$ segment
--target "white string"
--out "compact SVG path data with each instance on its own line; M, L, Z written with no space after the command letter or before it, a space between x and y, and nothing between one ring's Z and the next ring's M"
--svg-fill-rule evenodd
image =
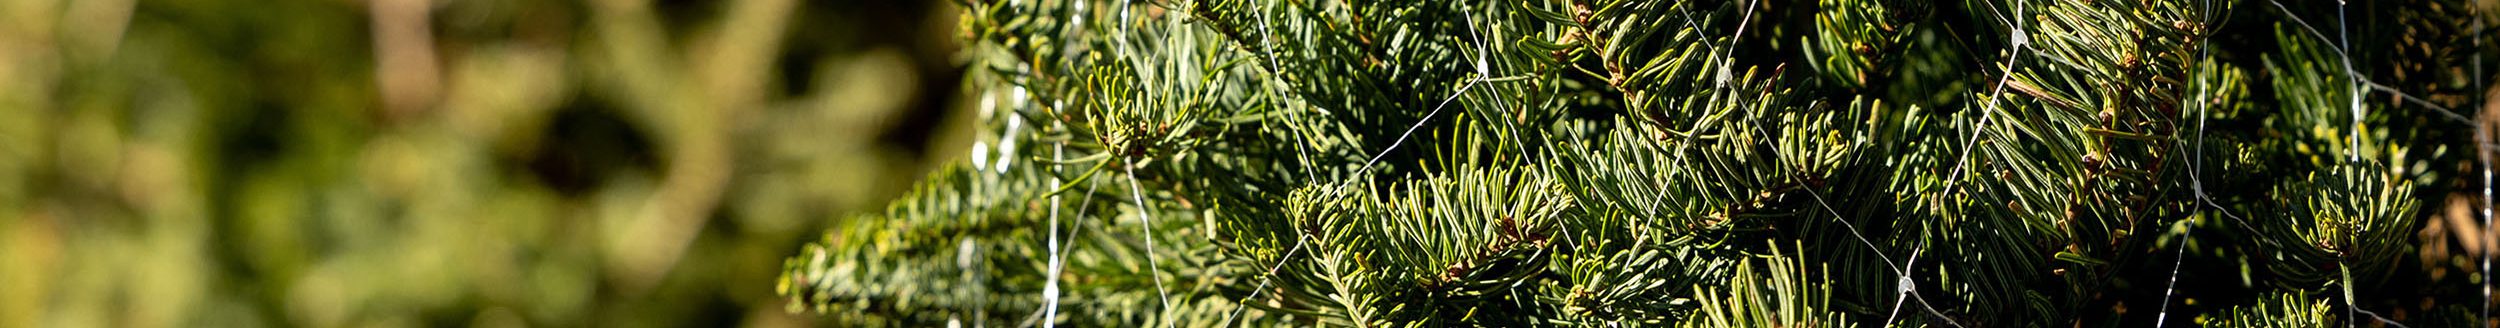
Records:
M1091 203L1097 198L1093 196L1098 189L1099 185L1094 183L1086 183L1087 189L1083 195L1076 218L1084 218L1088 217L1091 207ZM1073 238L1078 234L1084 231L1085 225L1079 224L1078 225L1068 228L1067 237L1070 238L1069 243L1060 245L1057 249L1050 250L1055 254L1051 255L1056 258L1065 258L1067 250L1073 247L1074 242ZM1064 261L1060 266L1053 270L1063 270L1064 266ZM1055 310L1056 307L1055 302L1050 309Z
M1883 322L1889 325L1897 320L1899 311L1903 305L1907 303L1909 297L1915 290L1914 285L1914 281L1909 280L1905 274L1896 280L1896 299L1892 308ZM1923 253L1923 248L1913 250L1913 254L1908 258L1908 262L1915 263L1919 255Z
M2170 301L2174 297L2179 274L2184 262L2184 255L2193 240L2193 234L2195 226L2194 219L2191 218L2183 236L2174 260L2174 267L2168 279L2165 289L2161 308L2154 327L2159 328L2166 322ZM2196 188L2201 193L2201 181Z
M1882 249L1860 232L1858 227L1846 219L1845 216L1829 205L1829 201L1811 187L1798 188L1807 192L1810 197L1815 200L1817 205L1833 216L1834 221L1842 224L1853 237L1871 250L1873 254L1885 262L1886 268L1895 272L1899 286L1898 293L1918 302L1922 309L1956 327L1965 327L1937 309L1917 291L1915 279L1911 279L1909 266L1914 264L1918 255L1924 248L1915 249L1908 263L1898 262L1883 253ZM1791 171L1793 175L1804 176L1803 169L1786 165L1778 165ZM1762 123L1757 121L1755 129L1767 134L1770 130L1759 127ZM1896 315L1901 301L1896 300L1894 311ZM1894 318L1888 317L1885 322L1889 324ZM1758 141L1768 144L1768 139Z
M1056 192L1049 196L1051 206L1047 236L1048 240L1046 251L1049 252L1045 287L1043 292L1045 301L1043 324L1044 328L1055 328L1060 292L1058 284L1064 265L1064 257L1059 251L1062 247L1060 241L1060 229L1059 214L1062 204L1061 196ZM1053 162L1065 162L1064 149L1067 143L1063 141L1054 147ZM1055 172L1050 180L1052 185L1061 185L1060 179ZM1058 167L1065 164L1053 165L1053 171L1056 172Z
M2348 152L2348 162L2359 163L2358 154L2361 135L2363 113L2360 102L2364 95L2362 91L2375 83L2368 83L2351 67L2351 57L2348 52L2349 46L2348 27L2345 16L2347 1L2338 0L2337 15L2339 30L2337 44L2334 48L2339 56L2349 79L2353 80L2353 88L2348 95L2351 104L2352 120ZM2350 281L2344 281L2344 298L2348 315L2365 314L2378 321L2403 327L2403 325L2379 316L2375 313L2364 309L2355 301ZM2310 26L2278 1L2271 1L2279 8L2283 9L2286 16L2290 17L2314 34L2319 34L2314 27ZM2349 326L2356 325L2357 321L2347 322Z
M2413 101L2449 115L2451 119L2457 119L2471 124L2471 120L2463 120L2462 116L2388 86L2372 82L2351 67L2350 56L2344 47L2349 47L2348 36L2339 43L2339 47L2328 47L2341 57L2348 77L2355 81L2351 97L2353 105L2353 123L2351 147L2348 151L2348 160L2358 163L2358 156L2362 111L2359 105L2363 89L2376 89L2393 93L2409 101ZM2380 316L2376 313L2360 308L2359 304L2354 303L2349 286L2350 282L2346 280L2345 299L2348 315L2365 314L2380 322L2400 327L2404 325ZM2305 30L2322 41L2330 41L2321 32L2294 13L2286 6L2279 1L2270 1L2273 5ZM2339 35L2347 36L2348 25L2345 24L2345 1L2338 1L2338 21Z
M1122 26L1124 31L1129 22L1129 11L1134 5L1134 0L1122 0L1122 4L1120 9L1117 14L1118 16L1119 22Z
M1728 41L1729 48L1733 48L1749 26L1750 20L1755 12L1755 1L1747 1L1745 11L1740 19L1738 28ZM1716 77L1718 86L1724 90L1727 83L1731 80L1734 50L1722 53L1721 66Z
M1468 25L1468 30L1471 40L1476 43L1476 54L1474 59L1476 76L1476 83L1490 83L1491 70L1487 60L1490 55L1489 45L1479 35L1472 19L1464 20ZM1500 116L1494 116L1509 130L1507 134L1519 152L1521 160L1531 164L1535 163L1533 156L1527 152L1527 145L1519 135L1523 130L1519 128L1516 121L1521 117L1511 117L1503 120ZM1511 107L1503 96L1503 92L1492 92L1491 95L1495 103L1495 113L1503 113Z
M2476 247L2479 251L2482 299L2477 324L2490 323L2490 311L2492 307L2491 256L2494 246L2492 230L2493 212L2493 169L2491 165L2490 136L2488 125L2481 122L2474 122L2477 144L2477 162L2484 167L2482 174L2485 185L2483 189L2484 207L2481 212L2482 223L2477 232ZM2483 56L2477 55L2472 58L2473 74L2470 78L2475 81L2475 92L2485 95L2483 101L2488 106L2488 90L2484 85ZM2475 23L2473 30L2474 49L2478 52L2483 48L2481 33L2484 28L2482 4L2478 3L2472 6Z
M1861 233L1858 228L1835 209L1830 206L1828 201L1812 188L1799 188L1805 191L1816 201L1818 206L1833 215L1833 220L1844 225L1847 231L1870 250L1877 257L1885 262L1886 268L1892 270L1896 275L1897 292L1902 297L1917 301L1921 309L1955 327L1966 327L1938 310L1916 290L1916 282L1911 276L1909 265L1914 265L1916 258L1924 249L1914 249L1908 264L1896 261L1883 253L1883 249ZM1732 67L1733 50L1723 56L1732 59L1721 67L1717 89L1726 89ZM1729 41L1732 48L1736 37L1740 37L1754 10L1753 6L1748 2L1745 17L1746 22L1741 22L1736 36L1732 36ZM1790 170L1793 175L1804 177L1804 169L1783 165L1779 165ZM1739 107L1748 107L1744 97L1730 97L1737 102ZM1757 121L1753 128L1763 133L1770 133L1768 129L1759 127L1762 123ZM1896 299L1892 315L1897 315L1902 300ZM1888 315L1885 323L1890 324L1895 318ZM1687 25L1691 24L1691 17L1686 13ZM1768 143L1768 139L1759 139L1757 142ZM1702 131L1693 131L1696 135ZM2017 37L2018 43L2023 39Z
M1307 242L1310 235L1297 232L1297 240L1279 260L1262 274L1260 282L1253 288L1251 294L1236 303L1236 309L1217 322L1230 322L1245 311L1248 307L1249 302L1256 300L1277 273ZM1261 45L1268 53L1269 72L1279 83L1286 84L1286 88L1291 88L1290 83L1284 81L1280 67L1276 62L1274 48L1272 42L1273 35L1268 25L1270 25L1267 12L1270 8L1262 8L1257 12L1261 22L1260 29L1263 36ZM1307 144L1298 143L1296 149L1307 162L1308 159ZM1300 165L1306 177L1317 176L1311 169L1311 165ZM1298 111L1287 111L1288 115L1298 115Z
M1923 249L1914 250L1909 264L1898 262L1883 253L1883 249L1861 233L1858 228L1835 209L1829 206L1829 202L1811 187L1799 189L1806 191L1816 202L1818 206L1833 215L1833 220L1844 225L1847 231L1880 259L1884 261L1887 268L1895 272L1899 295L1917 301L1925 312L1938 318L1955 327L1965 327L1937 309L1917 291L1916 282L1912 277L1908 265L1914 265L1917 256ZM1722 66L1717 88L1725 89L1732 66L1732 59L1726 66ZM1805 176L1804 169L1782 165L1797 176ZM1744 97L1730 97L1741 107L1748 107ZM1754 8L1748 3L1744 17L1749 21ZM1753 128L1763 133L1771 133L1768 129L1759 127L1762 123L1757 121ZM1747 22L1741 22L1736 36L1741 36ZM1902 301L1897 298L1893 312L1896 316ZM1729 51L1724 57L1733 59L1733 51ZM1757 142L1768 143L1768 139L1758 139ZM1889 324L1894 318L1888 317L1885 322ZM1736 37L1731 37L1729 42L1733 45ZM1690 24L1689 14L1686 19Z
M2003 74L1989 97L1989 101L1980 114L1982 116L1962 148L1962 153L1953 165L1955 169L1946 182L1946 190L1937 196L1949 200L1959 185L1958 181L1965 169L1964 165L1973 152L1977 140L1987 129L1998 102L2002 97L2006 84L2015 73L2015 67L2029 42L2027 32L2021 25L2023 15L2027 10L2027 1L2018 1L2014 9L2016 14L2010 22L2012 43L2012 51L2003 66ZM1930 306L1929 311L1934 312L1931 305L1912 290L1904 290L1920 301L1923 306ZM1903 281L1908 281L1908 271L1896 268L1900 273ZM1856 235L1856 227L1850 226L1851 232ZM1817 201L1821 203L1821 198L1816 196ZM1823 205L1828 211L1830 206ZM1864 242L1864 236L1858 236ZM1990 6L1993 13L1994 7ZM1958 327L1958 323L1953 324Z
M1687 27L1703 35L1705 39L1701 43L1707 51L1724 54L1715 56L1723 58L1733 58L1733 49L1723 52L1717 45L1707 40L1706 30L1698 26L1685 7L1679 5L1674 7L1684 16ZM1716 68L1720 71L1714 74L1715 79L1712 91L1724 95L1729 94L1728 78L1731 65L1722 65ZM1741 37L1753 11L1753 5L1749 2L1743 5L1746 11L1740 22L1738 31L1729 37L1729 48L1735 47L1736 38ZM1686 141L1678 145L1675 152L1680 154L1689 146L1698 142L1698 137L1704 127L1697 123L1686 135ZM1693 166L1686 156L1674 156L1679 168ZM1729 95L1728 99L1737 102L1739 108L1749 107L1742 98ZM1717 189L1721 196L1733 199L1737 198L1731 190ZM1669 193L1659 193L1649 202L1653 204L1663 201ZM1635 250L1645 246L1647 239L1636 240ZM1708 59L1712 63L1721 63L1724 59ZM1648 209L1654 214L1655 209ZM1732 59L1724 62L1732 63ZM1712 125L1717 121L1712 120ZM1674 172L1680 174L1685 172Z
M2022 27L2022 19L2027 10L2027 1L2018 1L2015 6L2015 16L2008 20L1992 6L1988 7L1998 20L2014 30L2008 36L2013 40L2009 58L2002 66L2004 74L1991 92L1988 104L1983 107L1980 120L1962 148L1962 153L1953 165L1955 169L1948 179L1945 190L1939 197L1951 197L1959 185L1958 181L1965 169L1964 165L1973 151L1977 140L1989 125L2006 85L2015 73L2014 69L2029 42L2027 30ZM1876 248L1872 242L1857 231L1856 227L1845 220L1840 220L1838 212L1831 209L1826 201L1810 188L1805 188L1823 208L1835 215L1835 220L1844 224L1854 236L1871 248L1875 248L1877 255L1882 256L1880 248ZM1962 326L1935 310L1932 305L1917 293L1914 284L1901 289L1902 293L1917 301L1931 313L1958 327ZM1909 278L1909 271L1897 264L1893 264L1891 259L1885 258L1888 264L1892 265L1902 283L1915 284L1915 280Z
M1053 193L1048 197L1051 204L1048 227L1046 232L1048 240L1045 251L1049 253L1045 279L1043 316L1041 320L1044 328L1055 328L1062 291L1059 284L1060 277L1064 271L1066 246L1061 243L1062 236L1059 213L1064 204L1060 193ZM1062 185L1058 174L1065 161L1065 149L1068 141L1063 140L1054 146L1053 156L1054 164L1051 168L1053 172L1050 185ZM1086 5L1089 1L1075 1L1073 10L1068 12L1073 26L1085 26ZM1085 215L1085 208L1090 206L1094 184L1088 183L1087 196L1077 215L1081 218ZM1053 124L1064 130L1064 124ZM1066 237L1073 238L1072 229ZM1064 102L1057 108L1064 109Z
M2322 42L2338 42L2341 46L2327 48L2336 52L2344 66L2344 72L2354 85L2349 97L2352 109L2353 119L2348 160L2357 162L2362 118L2365 114L2361 105L2362 99L2366 98L2367 90L2376 90L2391 93L2401 100L2432 109L2451 121L2467 124L2476 124L2473 120L2453 110L2388 85L2378 83L2367 76L2360 73L2351 66L2351 57L2345 48L2349 46L2345 31L2339 30L2339 39L2330 39L2279 1L2269 1L2312 36L2317 38ZM2338 28L2345 28L2343 5L2339 1L2338 14Z
M1002 175L1009 169L1013 159L1017 157L1015 153L1016 149L1017 135L1020 131L1024 120L1016 114L1010 113L1004 116L1009 123L1008 128L1000 137L997 152L999 153L993 166L995 174ZM1015 87L1015 96L1010 106L1020 107L1026 98L1023 87Z
M1139 210L1139 220L1144 226L1143 234L1146 240L1145 246L1149 263L1148 269L1157 289L1158 296L1162 304L1163 312L1168 313L1171 308L1167 290L1162 281L1161 267L1157 263L1154 237L1156 232L1153 226L1152 209L1144 200L1142 196L1142 190L1134 172L1134 161L1123 158L1123 168L1129 176L1129 183L1133 199ZM1172 326L1172 318L1165 317L1160 319L1168 327Z
M1456 90L1406 130L1388 146L1370 158L1350 176L1330 189L1329 197L1333 198L1347 184L1360 177L1388 154L1393 151L1451 102L1476 85L1487 81L1485 74L1482 40L1476 40L1479 44L1479 53L1476 59L1478 76ZM1228 322L1247 308L1246 304L1254 300L1265 288L1282 266L1306 244L1309 234L1297 233L1298 237L1294 246L1262 275L1261 281L1249 296L1237 303L1244 304L1218 322ZM1260 19L1266 20L1263 10ZM1473 35L1472 24L1469 32Z
M2201 163L2203 144L2210 108L2210 94L2202 92L2211 89L2199 83L2188 86L2196 96L2193 100L2198 121L2195 143L2191 147L2194 154L2190 157L2189 170L2193 190L2200 201L2211 203L2206 196L2201 181ZM2164 297L2154 327L2159 328L2166 322L2168 311L2177 286L2178 277L2183 267L2185 253L2192 244L2196 223L2192 215L2174 259L2174 264L2164 291ZM2188 81L2197 81L2195 70L2203 68L2204 61L2210 59L2209 32L2220 29L2220 25L2208 27L2200 24L2198 33L2197 46L2199 60L2189 74ZM2199 19L2210 20L2216 15L2212 4L2208 1L2200 1Z
M1162 273L1155 247L1155 230L1152 223L1152 209L1142 196L1142 188L1134 172L1135 160L1122 156L1123 170L1127 173L1133 200L1139 211L1139 220L1143 225L1143 231L1149 275L1156 288L1161 308L1157 316L1158 321L1163 321L1166 327L1172 326L1172 319L1164 315L1170 313L1171 307L1167 289L1162 282ZM1130 60L1134 65L1134 60L1129 54L1127 35L1127 29L1132 25L1128 14L1134 5L1133 1L1124 0L1118 13L1121 32L1115 35L1115 41L1122 46L1115 48L1115 55ZM1144 90L1152 94L1160 89L1148 88Z
M2409 328L2409 326L2403 324L2385 317L2377 313L2359 308L2358 305L2348 304L2350 311L2365 315L2377 322L2396 327L2403 328ZM2348 322L2348 325L2353 325L2355 322ZM2347 301L2350 301L2348 297Z
M1272 266L1264 273L1260 282L1253 289L1253 293L1236 304L1236 309L1217 322L1230 322L1236 317L1244 312L1248 307L1249 302L1256 300L1277 273L1306 243L1310 235L1303 233L1297 233L1298 237L1294 246L1290 247L1288 252L1278 259L1277 263Z
M1400 146L1416 131L1445 108L1452 101L1477 84L1477 80L1470 80L1467 84L1463 85L1413 125L1408 128L1388 146L1365 162L1356 172L1345 181L1349 182L1365 173L1388 154Z
M2013 41L2011 54L2004 65L2004 74L1991 92L1988 103L1980 114L1982 117L1974 127L1973 131L1962 147L1962 153L1953 165L1955 169L1946 182L1946 188L1940 197L1951 198L1958 187L1958 181L1965 171L1964 166L1974 150L1976 142L1987 129L1998 104L2002 97L2005 86L2015 74L2015 67L2028 44L2027 32L2020 24L2028 6L2022 2L2018 2L2015 9L2016 14L2013 21L2011 37Z
M2475 247L2484 252L2479 254L2483 261L2483 279L2483 306L2480 310L2482 320L2475 320L2475 325L2484 325L2493 319L2493 160L2490 160L2490 126L2475 122L2475 160L2483 164L2483 228L2474 232L2479 234L2475 241ZM2469 5L2475 12L2475 76L2475 93L2483 96L2483 103L2490 106L2490 91L2483 88L2483 11L2483 5Z
M2471 125L2476 124L2473 120L2446 107L2402 91L2391 86L2375 82L2366 76L2360 76L2356 74L2357 81L2367 88L2388 92L2395 96L2400 100L2418 105L2433 110L2445 118L2459 123Z
M2385 93L2391 93L2407 103L2411 103L2435 110L2449 120L2468 125L2475 125L2473 118L2466 118L2455 110L2451 110L2443 105L2439 105L2402 90L2398 90L2394 85L2381 85L2370 79L2370 75L2364 75L2358 70L2351 68L2345 68L2345 78L2353 78L2360 88L2368 88L2368 90L2385 90ZM2336 43L2324 33L2318 33L2318 28L2304 20L2300 20L2300 15L2293 15L2293 11L2278 0L2274 7L2284 11L2285 18L2293 18L2293 23L2300 25L2300 29L2310 34L2310 38L2318 38L2318 43ZM2353 55L2348 55L2343 48L2327 48L2335 51L2335 55L2344 60L2353 60ZM2360 93L2355 89L2355 98L2360 98ZM2474 83L2480 83L2479 79Z
M2484 167L2482 176L2485 183L2483 190L2485 207L2481 211L2483 223L2478 232L2480 236L2477 240L2479 244L2481 263L2483 304L2481 309L2481 322L2489 322L2492 295L2491 257L2495 243L2492 239L2493 205L2493 170L2489 156L2491 156L2487 141L2478 142L2478 159ZM2488 139L2489 133L2486 126L2477 126L2478 139Z
M2475 125L2478 140L2487 138L2487 127L2452 110L2404 92L2393 87L2375 82L2350 67L2350 55L2342 47L2332 47L2346 65L2346 74L2362 87L2391 93L2403 100L2434 110L2453 121ZM2490 267L2491 231L2492 213L2492 169L2488 159L2478 151L2478 160L2484 165L2485 195L2485 207L2481 213L2483 217L2482 234L2478 240L2482 241L2481 268L2484 278L2481 283L2484 299L2480 314L2484 322L2488 322L2491 302ZM2297 23L2311 35L2324 41L2325 36L2277 0L2274 5ZM2353 134L2353 160L2357 161L2360 116L2359 99L2362 95L2357 92L2354 96L2355 126ZM2476 72L2475 79L2479 89L2481 82L2480 56L2476 56L2474 63ZM2344 27L2343 14L2343 3L2339 2L2339 27ZM2478 150L2488 151L2488 142L2478 142ZM2474 32L2478 35L2474 40L2480 47L2479 26ZM2476 24L2481 25L2481 17L2477 6ZM2339 30L2339 34L2348 36L2348 32Z
M1937 309L1917 291L1915 280L1910 278L1911 273L1906 265L1896 262L1888 256L1883 254L1881 248L1877 246L1868 238L1863 235L1856 226L1848 221L1838 212L1828 205L1828 201L1812 188L1800 188L1808 193L1817 203L1822 208L1834 216L1834 221L1843 224L1853 237L1871 249L1875 255L1886 262L1887 268L1893 270L1896 274L1898 283L1903 284L1898 292L1906 295L1913 300L1917 301L1925 311L1955 327L1965 327ZM1916 253L1924 250L1915 250L1912 259L1914 265ZM1897 312L1899 305L1897 300L1895 307ZM1886 320L1889 325L1891 319ZM1801 170L1791 167L1792 170Z
M2348 53L2341 57L2345 72L2355 85L2349 95L2352 117L2352 128L2350 132L2350 146L2348 150L2349 162L2358 163L2359 142L2361 138L2362 122L2364 114L2361 103L2364 93L2361 89L2366 89L2365 85L2361 84L2362 80L2352 66L2351 59ZM2338 0L2338 10L2339 44L2337 48L2342 49L2349 49L2349 39L2345 16L2347 1Z
M1471 80L1453 92L1424 116L1420 118L1389 145L1373 156L1354 172L1330 188L1329 193L1325 198L1334 198L1355 180L1359 179L1380 160L1400 146L1433 117L1443 110L1451 102L1479 83L1485 80L1481 77ZM1278 265L1280 267L1287 258L1280 258Z
M1293 88L1290 81L1286 79L1276 59L1277 55L1274 48L1275 37L1270 28L1271 24L1267 13L1272 7L1275 2L1264 2L1270 8L1262 8L1257 11L1260 22L1259 28L1262 35L1259 46L1267 53L1264 57L1269 65L1268 71L1275 84L1280 84L1289 89ZM1308 143L1296 143L1296 152L1305 163L1310 162L1309 147ZM1284 104L1272 104L1291 118L1299 120L1300 111L1283 109ZM1316 173L1312 170L1311 165L1299 165L1305 177L1315 177ZM1300 125L1286 124L1288 128L1298 135L1302 133ZM1275 101L1279 98L1272 84L1267 90L1271 95L1271 101Z

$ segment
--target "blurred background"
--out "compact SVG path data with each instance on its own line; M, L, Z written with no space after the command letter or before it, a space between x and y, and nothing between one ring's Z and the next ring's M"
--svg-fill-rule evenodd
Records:
M918 179L929 166L961 156L971 136L956 53L955 10L942 1L888 0L544 0L0 0L0 327L401 326L797 326L841 323L787 312L772 287L783 260L845 213L872 210Z

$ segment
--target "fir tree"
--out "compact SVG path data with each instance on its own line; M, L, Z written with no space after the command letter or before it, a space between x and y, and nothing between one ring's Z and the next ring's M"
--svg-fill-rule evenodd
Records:
M2475 268L2416 256L2427 207L2451 193L2481 194L2488 175L2467 109L2482 106L2478 12L2462 1L2354 2L2299 1L1543 0L1535 1L965 0L967 82L987 126L971 160L942 170L882 213L852 218L787 261L779 290L796 307L855 323L958 323L977 326L1728 326L1732 327L2158 325L2301 326L2387 323L2463 327L2487 318L2478 278L2429 279L2431 268Z

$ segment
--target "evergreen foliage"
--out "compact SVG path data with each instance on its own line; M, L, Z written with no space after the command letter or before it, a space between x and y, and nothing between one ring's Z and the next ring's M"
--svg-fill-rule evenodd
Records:
M1587 0L1400 2L1195 0L1133 1L965 0L967 78L989 126L972 162L947 169L882 213L851 220L787 261L779 290L798 307L861 322L1101 326L1444 326L2042 326L2074 324L2286 326L2479 321L2476 279L2414 279L2453 264L2415 255L2428 205L2452 193L2480 192L2475 121L2454 110L2481 106L2477 14L2465 2L1731 0Z

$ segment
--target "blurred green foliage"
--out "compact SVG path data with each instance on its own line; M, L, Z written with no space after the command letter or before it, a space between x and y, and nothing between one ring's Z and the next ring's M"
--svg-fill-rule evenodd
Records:
M108 0L0 0L0 327L327 326L783 326L808 324L808 317L787 314L771 287L782 257L829 226L824 218L886 202L936 162L957 156L968 125L954 113L961 78L951 34L955 10L939 2L900 0L797 1L793 0L680 1L302 0L210 1Z

